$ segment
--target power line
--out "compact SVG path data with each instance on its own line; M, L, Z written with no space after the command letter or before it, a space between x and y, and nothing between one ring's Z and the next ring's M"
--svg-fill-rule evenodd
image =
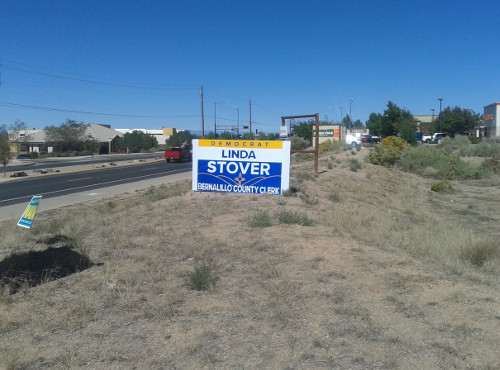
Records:
M48 77L66 80L76 81L81 82L93 84L110 86L132 88L144 89L161 90L169 90L198 89L198 86L190 85L156 85L141 84L125 82L111 82L99 81L87 79L72 77L63 76L51 73L33 71L25 69L20 68L6 67L6 69Z
M0 105L8 107L23 108L36 110L49 111L53 111L70 113L89 114L93 115L112 116L118 117L137 118L191 118L200 117L200 115L138 115L122 114L99 112L83 111L64 109L37 106L20 104L0 101Z

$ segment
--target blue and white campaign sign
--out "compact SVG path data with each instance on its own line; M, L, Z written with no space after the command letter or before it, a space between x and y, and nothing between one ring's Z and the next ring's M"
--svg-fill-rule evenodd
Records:
M33 222L35 217L36 212L39 206L42 196L40 195L37 195L33 196L27 207L25 211L18 222L17 225L25 228L31 228Z
M266 194L272 194L281 195L283 191L289 190L290 142L284 141L264 141L205 139L193 140L193 173L192 190L197 191Z

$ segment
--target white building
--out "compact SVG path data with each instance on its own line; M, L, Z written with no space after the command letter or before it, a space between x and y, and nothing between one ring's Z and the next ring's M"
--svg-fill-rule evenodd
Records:
M500 111L500 103L496 102L498 103L493 103L488 105L484 107L485 137L500 137L500 124L499 119Z
M163 127L165 128L155 130L147 129L116 129L116 131L120 132L123 134L127 133L131 133L134 131L138 131L152 136L156 138L159 145L163 145L166 144L166 140L171 136L176 133L176 129L174 128L167 128Z

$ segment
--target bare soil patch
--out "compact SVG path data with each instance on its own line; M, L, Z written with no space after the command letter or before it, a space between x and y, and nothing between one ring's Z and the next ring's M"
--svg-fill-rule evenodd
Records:
M499 258L494 254L479 268L460 256L463 249L488 240L499 240L495 226L499 216L489 201L499 199L498 178L486 183L455 183L455 194L436 194L429 191L432 181L363 163L364 150L325 155L320 162L321 174L313 174L311 161L294 162L291 172L293 191L287 196L265 196L190 192L190 182L170 184L91 203L43 212L37 215L34 230L20 230L7 221L1 223L0 260L7 260L11 254L47 250L49 237L63 235L72 240L71 249L89 258L95 265L79 273L33 287L24 287L15 294L0 292L0 361L8 368L68 367L73 368L430 368L500 368L500 331ZM209 268L216 280L207 290L190 289L189 276L201 266ZM282 212L308 217L311 226L283 222ZM272 223L266 227L252 227L251 218L266 213ZM361 167L351 167L353 157L360 160ZM483 197L486 185L491 197Z

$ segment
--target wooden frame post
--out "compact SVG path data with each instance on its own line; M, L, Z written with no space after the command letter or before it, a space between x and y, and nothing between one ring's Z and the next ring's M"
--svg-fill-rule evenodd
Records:
M285 126L285 119L306 118L315 118L315 125L314 150L305 150L293 151L291 152L308 153L315 153L314 162L314 169L315 173L318 173L319 161L319 113L315 113L317 114L310 115L288 116L282 116L281 118L282 122L282 126Z

